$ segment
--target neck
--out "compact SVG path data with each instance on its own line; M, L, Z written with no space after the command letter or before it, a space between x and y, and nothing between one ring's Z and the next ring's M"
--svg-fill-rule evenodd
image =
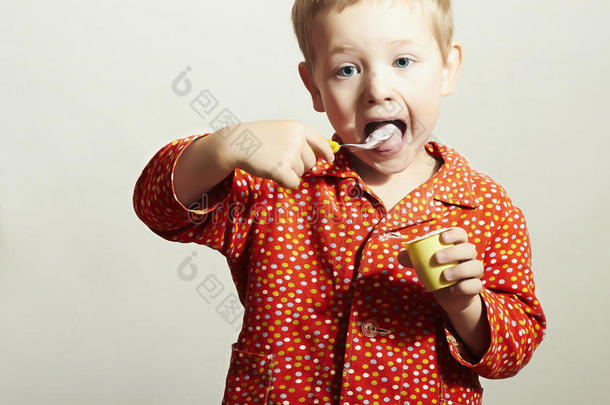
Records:
M412 160L407 167L401 172L389 174L385 174L362 162L358 158L354 157L354 163L356 170L364 182L372 186L390 186L394 184L398 181L402 182L422 179L426 180L430 178L439 170L441 163L436 159L428 154L424 146L415 153Z

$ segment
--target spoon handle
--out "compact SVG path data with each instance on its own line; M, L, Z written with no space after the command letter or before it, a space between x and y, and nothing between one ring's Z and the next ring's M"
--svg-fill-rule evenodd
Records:
M332 149L333 153L337 153L338 152L340 148L340 144L335 141L331 140L327 140Z
M374 140L370 142L363 144L340 144L336 142L331 140L327 140L333 151L333 153L337 153L337 152L342 146L353 148L353 149L364 150L372 149L382 142L382 140Z

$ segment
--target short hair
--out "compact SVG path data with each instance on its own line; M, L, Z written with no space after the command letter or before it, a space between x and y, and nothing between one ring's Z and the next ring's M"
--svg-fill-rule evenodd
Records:
M315 61L315 56L309 39L310 30L315 18L321 11L331 9L335 7L340 12L347 7L361 2L363 0L295 0L292 9L291 17L294 31L307 66L312 74ZM447 60L448 54L452 44L454 29L453 14L451 0L407 0L417 2L427 12L432 24L433 32L437 40L443 61Z

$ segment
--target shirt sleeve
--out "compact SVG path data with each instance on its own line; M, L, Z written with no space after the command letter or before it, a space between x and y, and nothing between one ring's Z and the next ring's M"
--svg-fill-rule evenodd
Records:
M493 379L512 377L529 362L536 348L544 337L546 329L546 319L540 304L535 295L535 288L531 265L531 255L530 240L523 214L520 208L512 205L502 224L494 233L485 249L482 260L484 265L483 288L481 294L490 328L491 344L486 352L476 364L468 361L465 349L446 314L442 316L445 333L451 354L460 363L484 378Z
M256 212L253 205L261 185L260 179L240 169L236 169L210 190L202 196L201 201L193 203L190 207L185 207L176 196L173 182L175 165L182 152L194 141L210 134L206 133L173 141L158 151L146 166L136 182L133 197L133 205L137 216L156 234L168 240L185 243L193 242L207 246L220 252L231 262L236 262L244 252L247 240Z

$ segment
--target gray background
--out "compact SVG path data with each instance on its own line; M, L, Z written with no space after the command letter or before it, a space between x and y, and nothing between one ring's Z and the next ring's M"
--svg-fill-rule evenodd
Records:
M333 131L325 115L314 111L296 68L301 58L290 22L291 1L78 2L62 0L51 2L13 2L3 5L0 65L2 98L0 189L0 404L220 404L232 342L238 337L239 321L229 325L216 310L219 300L235 293L224 258L219 253L195 244L170 243L152 233L135 216L131 201L135 180L154 153L171 140L210 130L211 117L200 117L188 103L205 88L242 121L294 118L308 123L330 138ZM609 59L608 1L478 1L456 2L456 38L465 45L465 64L455 93L446 99L434 136L460 151L474 166L499 181L524 211L532 241L533 266L538 296L548 317L548 334L529 364L514 378L493 381L482 379L486 404L604 404L610 400L607 388L610 334L607 310L608 261L608 188L606 159L608 154L607 108ZM197 292L201 281L212 274L225 287L221 295L209 303ZM189 65L192 94L182 97L171 92L171 81ZM193 281L181 280L176 269L191 254L199 273Z

